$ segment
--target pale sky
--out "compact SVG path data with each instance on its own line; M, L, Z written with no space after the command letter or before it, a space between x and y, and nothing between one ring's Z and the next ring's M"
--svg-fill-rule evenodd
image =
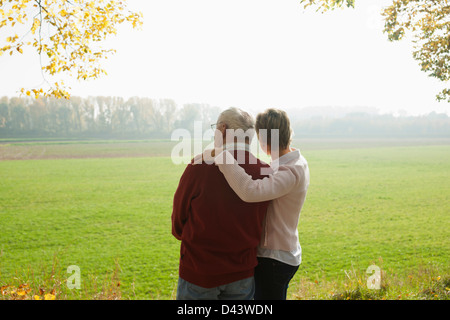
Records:
M412 45L407 41L392 44L382 32L380 9L393 0L358 0L356 9L347 9L325 14L317 13L313 10L304 11L298 0L128 0L130 9L144 12L144 25L141 32L128 27L120 28L118 36L108 41L110 47L117 49L117 54L103 63L109 75L98 80L85 82L65 80L72 88L71 94L81 96L139 96L157 99L170 98L179 103L205 103L221 107L235 106L252 111L260 111L270 107L289 109L316 106L363 106L379 108L381 112L395 112L403 109L409 114L425 114L433 111L450 113L450 103L435 101L435 95L446 85L427 76L412 57ZM10 57L6 54L0 58L0 95L16 96L18 88L37 85L42 82L38 57L26 53Z

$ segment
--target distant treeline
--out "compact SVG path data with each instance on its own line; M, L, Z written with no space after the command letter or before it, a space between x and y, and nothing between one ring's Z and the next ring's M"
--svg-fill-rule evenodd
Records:
M55 137L96 138L170 138L173 130L177 128L185 128L193 131L194 121L202 121L205 129L215 122L220 112L220 108L202 104L185 104L181 108L171 99L154 99L134 97L126 100L120 97L105 97L99 96L90 98L73 97L69 100L50 98L33 99L29 98L10 98L4 97L0 98L0 138L25 137Z
M73 97L69 100L49 98L32 99L27 97L23 98L15 98L1 97L0 102L0 138L50 137L65 138L149 138L169 139L174 129L181 128L193 131L195 121L202 121L204 131L216 120L222 109L206 104L185 104L180 106L170 99L155 99L134 97L129 99L117 97L91 97L87 98ZM398 117L388 114L382 115L371 112L356 112L330 116L322 115L314 116L299 109L292 116L288 111L296 137L445 137L450 137L450 118L445 114L430 113L423 116L406 116Z
M350 113L338 118L318 117L314 117L303 120L298 120L292 125L296 136L301 137L368 137L373 138L378 137L387 138L391 137L400 138L414 138L418 137L437 138L450 138L450 118L445 114L439 114L432 112L422 116L407 116L397 117L391 114L386 114Z

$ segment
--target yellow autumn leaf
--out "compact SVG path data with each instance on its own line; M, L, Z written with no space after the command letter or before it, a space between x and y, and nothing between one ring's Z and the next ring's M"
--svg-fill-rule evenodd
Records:
M33 299L36 300L41 300L40 297L41 296L35 295L34 295Z
M45 300L55 300L56 296L55 298L55 295L48 293L49 294L45 294L44 299Z
M37 29L40 25L41 23L39 19L37 18L35 18L33 22L32 29L31 27L31 32L34 34Z

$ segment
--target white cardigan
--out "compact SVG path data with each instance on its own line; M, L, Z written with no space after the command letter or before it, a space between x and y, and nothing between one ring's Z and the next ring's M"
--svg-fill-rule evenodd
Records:
M267 177L257 180L253 180L238 163L228 151L224 151L215 157L215 162L231 187L244 202L257 202L273 200L269 206L266 216L264 230L257 256L272 258L294 266L301 264L301 248L298 236L298 224L301 210L305 201L310 179L309 169L306 159L301 155L299 150L295 149L271 163L271 167L274 172Z

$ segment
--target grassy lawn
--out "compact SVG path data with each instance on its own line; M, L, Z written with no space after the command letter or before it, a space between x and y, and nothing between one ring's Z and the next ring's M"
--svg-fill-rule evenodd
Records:
M449 212L450 208L450 148L446 146L425 146L421 147L409 147L333 150L323 150L311 152L303 152L309 161L311 173L311 184L307 198L300 220L299 233L303 251L303 262L294 280L292 292L301 291L302 277L318 281L342 279L347 280L349 271L362 275L370 265L376 264L386 272L386 276L410 279L412 275L416 277L427 270L444 274L449 272L449 254L448 249L450 242L448 235L450 228Z
M135 142L62 144L20 143L0 146L0 151L5 159L21 150L31 160L0 160L0 286L28 283L34 293L43 288L48 292L56 288L57 298L74 299L109 298L108 291L119 294L121 299L173 299L178 275L179 242L172 237L170 219L173 195L185 166L173 164L169 155L172 142ZM395 144L387 146L373 145L369 147L343 148L331 143L326 147L314 147L313 143L305 143L302 151L309 163L311 172L311 185L300 220L299 231L303 254L302 264L289 288L290 298L334 298L338 289L346 297L359 298L348 294L356 287L363 288L368 275L364 272L371 264L382 268L383 279L389 279L391 288L396 285L403 291L409 290L405 281L415 282L415 291L428 289L427 285L443 284L441 299L448 297L449 253L450 146L445 144L420 146ZM81 271L82 290L68 290L64 282L70 274L65 271L69 265L78 265ZM385 290L383 297L394 298L399 295Z

